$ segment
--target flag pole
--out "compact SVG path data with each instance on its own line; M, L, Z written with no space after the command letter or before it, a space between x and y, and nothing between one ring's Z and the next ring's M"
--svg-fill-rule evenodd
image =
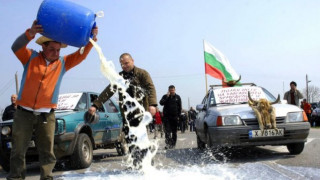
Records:
M205 74L206 87L206 94L208 92L207 79L207 75Z
M205 73L205 84L206 90L205 94L207 94L208 90L207 81L206 66L205 57L205 41L203 38L203 49L204 59Z

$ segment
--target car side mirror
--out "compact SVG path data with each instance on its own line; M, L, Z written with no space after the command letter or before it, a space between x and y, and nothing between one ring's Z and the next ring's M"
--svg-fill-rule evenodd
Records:
M204 104L200 104L196 106L196 110L201 111L206 110L206 105Z
M88 111L86 113L85 111L84 118L84 119L86 123L95 124L99 122L100 118L99 114L96 112L95 115L91 115Z

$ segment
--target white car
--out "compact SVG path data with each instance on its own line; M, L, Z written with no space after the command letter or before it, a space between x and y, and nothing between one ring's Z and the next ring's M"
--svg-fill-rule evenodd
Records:
M260 131L258 121L254 112L248 104L248 91L250 92L251 96L254 100L258 100L262 98L266 99L270 102L275 102L276 98L269 92L263 88L250 83L246 86L236 87L230 87L224 88L216 86L212 86L204 98L201 104L197 105L196 109L199 111L195 124L197 138L198 148L202 149L206 147L214 148L221 147L244 146L282 145L286 145L291 155L292 154L299 154L303 151L305 143L309 134L310 126L303 110L296 106L288 104L283 104L279 103L272 105L275 109L276 117L276 125L277 129L267 129Z

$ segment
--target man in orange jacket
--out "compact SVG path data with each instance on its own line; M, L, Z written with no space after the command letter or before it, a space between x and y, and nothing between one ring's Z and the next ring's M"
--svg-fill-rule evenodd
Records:
M303 108L308 118L310 124L312 127L311 112L311 104L308 103L306 99L303 99Z
M33 39L37 33L43 32L43 28L34 21L31 28L16 39L12 46L13 51L22 64L24 68L19 94L17 100L17 110L14 118L12 134L12 146L10 158L10 172L7 179L25 179L26 170L25 163L25 155L34 131L37 148L39 153L40 170L40 179L53 179L52 175L52 171L55 165L56 159L53 150L54 142L55 120L54 110L57 106L60 85L63 75L69 70L83 61L91 50L92 44L88 42L83 52L77 51L72 54L65 56L60 56L60 49L66 47L67 45L53 40L43 36L37 39L36 43L42 46L42 51L38 52L27 48L27 44ZM93 40L97 40L96 36L98 32L98 28L94 28L92 32L94 36Z

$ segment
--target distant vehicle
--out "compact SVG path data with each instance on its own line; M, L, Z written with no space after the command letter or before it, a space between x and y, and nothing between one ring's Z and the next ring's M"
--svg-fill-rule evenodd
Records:
M315 103L317 104L316 105L312 111L311 117L311 121L313 124L313 126L320 126L320 104Z
M91 165L93 157L93 150L101 148L116 148L119 155L127 153L120 135L122 127L122 117L117 103L113 100L109 100L104 103L103 107L98 110L99 118L91 119L86 118L88 109L94 100L98 97L98 93L88 92L82 92L80 93L71 93L59 95L58 107L55 112L56 118L56 124L54 144L54 151L57 159L67 161L66 165L74 169L88 168ZM11 133L13 120L0 122L0 129L1 133L0 140L0 164L5 171L9 171L10 167L10 153L12 145L11 138L12 134ZM31 162L38 161L38 153L35 144L34 135L30 142L26 157L27 162Z
M252 98L258 100L262 98L266 99L270 102L274 102L276 99L272 94L262 87L259 87L252 83L247 83L248 86L234 87L221 88L221 86L212 86L204 98L201 104L197 105L196 109L199 111L195 124L196 128L197 142L198 148L202 149L206 147L213 148L225 147L248 146L281 145L285 145L291 154L299 154L303 151L305 143L309 133L310 126L303 110L299 107L287 104L277 104L271 105L275 108L276 116L276 122L277 130L273 129L267 129L262 132L259 128L258 121L254 112L248 104L248 91L250 91Z
M313 103L309 103L311 104L311 108L312 110L316 109L319 105L318 103L314 102Z

